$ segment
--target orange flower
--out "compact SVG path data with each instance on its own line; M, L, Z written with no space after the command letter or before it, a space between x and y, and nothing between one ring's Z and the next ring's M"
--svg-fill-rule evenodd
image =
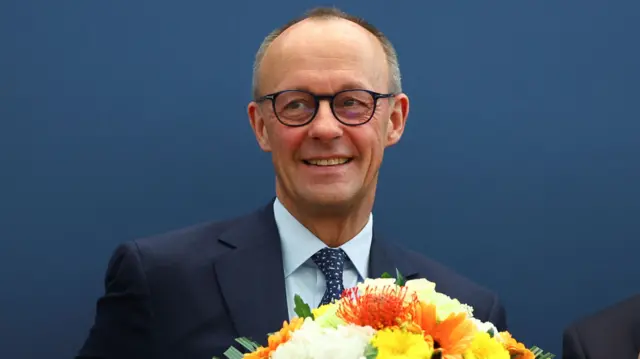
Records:
M406 301L405 299L407 292L405 287L399 288L391 286L382 289L378 288L365 288L362 294L359 292L357 287L346 289L344 292L337 311L337 316L347 323L363 326L370 326L377 330L385 328L395 327L409 320L411 316L412 306L415 305L415 301Z
M433 333L437 323L436 306L432 304L428 304L424 302L418 302L414 307L414 311L412 314L412 320L413 324L417 325L419 330L424 331L424 333L430 335Z
M297 317L292 319L290 323L286 321L283 322L283 327L279 331L272 334L268 337L268 347L260 347L255 351L251 353L248 353L243 356L244 359L266 359L270 357L271 352L275 351L278 346L287 342L291 337L292 332L293 332L301 327L305 319Z
M476 329L472 321L468 319L466 313L452 314L441 322L437 322L435 305L423 302L419 302L415 307L413 315L413 321L423 332L425 339L434 341L434 348L439 349L442 354L442 359L447 359L460 358L461 356L470 345L473 340Z
M516 359L535 359L535 355L521 343L514 339L511 334L507 331L503 332L500 332L500 336L504 342L504 346L509 352L511 358Z

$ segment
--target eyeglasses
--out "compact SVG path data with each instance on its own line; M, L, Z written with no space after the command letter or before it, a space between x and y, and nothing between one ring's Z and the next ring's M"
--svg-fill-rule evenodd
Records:
M376 110L378 99L395 97L395 93L382 94L362 89L351 89L338 92L332 95L316 95L310 92L299 90L286 90L266 95L254 100L258 103L267 100L271 100L276 117L282 124L292 127L299 127L308 124L315 118L319 108L320 100L328 100L333 114L340 123L349 126L360 126L370 121Z

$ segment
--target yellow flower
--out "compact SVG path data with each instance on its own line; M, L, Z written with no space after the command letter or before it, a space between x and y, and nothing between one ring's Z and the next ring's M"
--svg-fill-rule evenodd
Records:
M477 332L473 340L469 349L463 355L464 359L510 359L509 351L499 341L494 338L491 338L489 334L484 332Z
M377 359L401 358L412 359L430 359L433 353L433 348L432 343L425 341L423 334L416 334L404 331L395 328L393 329L387 328L377 332L372 341L372 345L378 350Z
M334 303L323 305L319 307L312 310L312 313L314 317L314 320L319 326L327 328L335 328L341 325L345 322L337 316L337 312L339 307L339 302L334 302Z
M322 316L326 314L329 309L334 309L332 308L337 306L337 305L333 303L329 304L326 304L314 309L312 309L312 313L314 317L314 318L318 319L317 318Z

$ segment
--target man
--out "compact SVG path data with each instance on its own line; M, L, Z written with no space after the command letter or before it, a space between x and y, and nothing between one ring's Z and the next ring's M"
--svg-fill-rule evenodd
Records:
M95 323L78 357L112 359L174 358L208 359L223 352L239 336L245 336L261 342L293 315L293 296L298 294L313 307L336 298L343 288L351 287L366 277L379 277L383 272L395 273L396 269L410 278L425 277L436 283L439 290L473 306L478 319L492 322L502 331L506 326L505 312L496 295L424 257L382 240L374 230L372 212L378 176L385 148L398 143L404 130L409 108L409 98L402 93L397 58L391 43L371 25L332 9L316 9L304 17L270 34L259 49L254 70L254 100L248 106L248 116L260 148L271 153L276 175L276 198L261 209L240 218L205 224L163 235L124 244L117 249L110 263L106 278L106 293L98 302Z
M608 359L612 358L621 359L640 359L640 294L639 294L601 310L591 315L576 321L566 328L563 334L563 359Z

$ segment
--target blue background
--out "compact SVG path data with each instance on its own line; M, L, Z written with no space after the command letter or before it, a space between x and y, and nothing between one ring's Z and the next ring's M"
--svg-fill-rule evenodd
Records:
M559 353L562 328L570 321L640 290L638 255L640 248L640 1L335 1L342 9L366 17L388 34L399 53L405 88L412 101L407 131L400 144L385 157L375 217L389 237L443 262L502 295L508 310L512 331L524 341ZM0 358L71 358L82 343L90 325L108 259L117 243L208 220L225 218L244 213L268 201L273 196L273 175L269 156L260 152L248 124L245 107L250 98L251 63L262 38L271 30L320 2L306 1L124 1L21 1L4 1L0 5L0 349Z

